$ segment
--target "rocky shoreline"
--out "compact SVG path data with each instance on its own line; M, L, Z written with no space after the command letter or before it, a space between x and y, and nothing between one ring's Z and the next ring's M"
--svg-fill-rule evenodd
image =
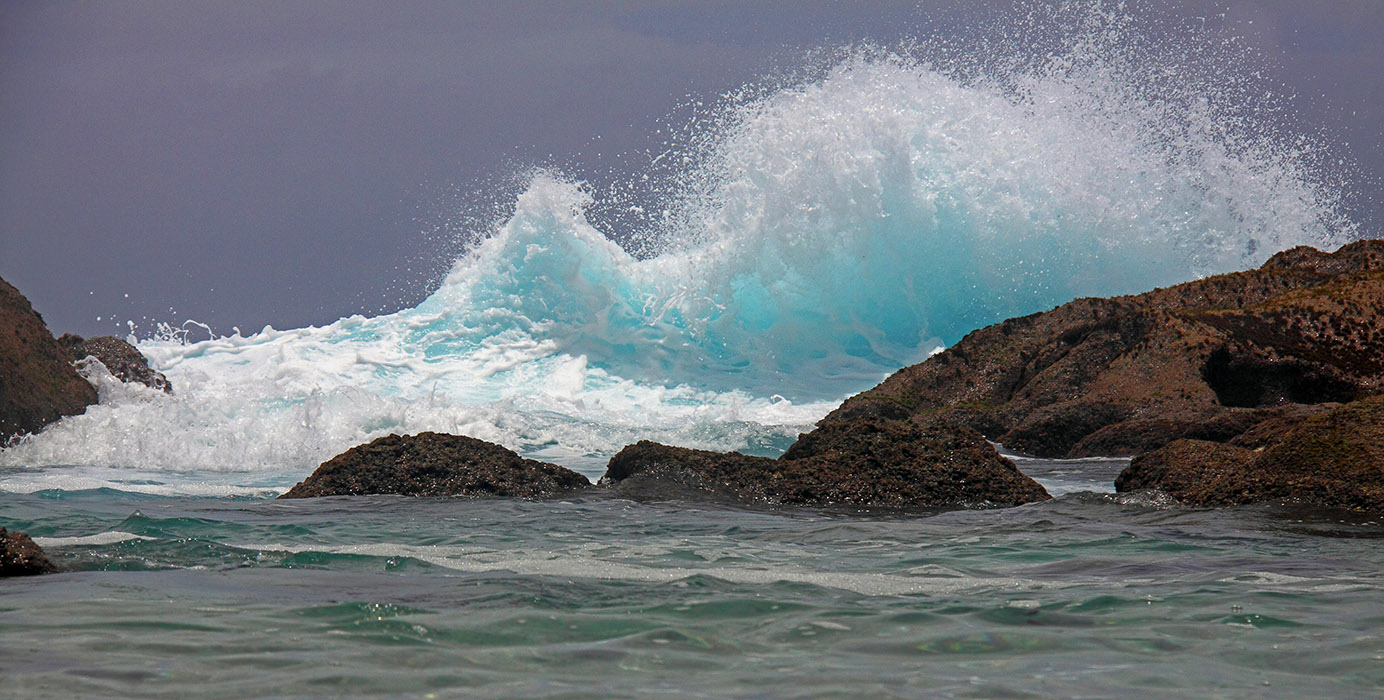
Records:
M988 441L1038 457L1134 456L1115 484L1118 491L1157 490L1187 505L1218 506L1277 500L1384 514L1384 241L1364 239L1330 254L1303 246L1276 254L1259 269L1220 275L1127 297L1078 299L1055 309L983 327L927 361L900 370L876 387L848 399L778 458L696 450L642 441L618 451L598 485L561 466L530 460L489 442L438 433L383 437L332 458L280 498L373 494L549 498L597 488L638 499L667 494L789 506L918 507L1007 507L1051 498ZM99 361L114 377L171 393L172 387L134 347L116 338L54 337L20 292L0 279L0 441L8 441L96 403L96 390L75 368ZM33 544L20 533L6 533L22 552Z
M1225 442L1265 422L1288 420L1321 412L1328 407L1384 391L1384 241L1358 241L1330 254L1303 247L1279 253L1258 269L1216 276L1128 297L1078 299L1053 310L1010 320L974 331L941 354L896 373L874 388L846 400L823 424L868 417L921 420L971 427L1009 448L1038 457L1130 456L1155 449L1180 437Z
M598 486L638 497L666 493L785 505L996 507L1046 500L1050 495L991 447L986 438L1039 457L1137 456L1115 484L1119 491L1158 490L1188 505L1224 505L1278 500L1384 513L1384 291L1384 241L1366 239L1327 254L1304 246L1277 254L1257 270L1226 274L1126 297L1079 299L1054 309L979 329L942 353L896 373L875 388L850 398L776 459L682 448L642 441L615 454Z
M172 386L162 374L150 368L147 359L130 343L112 336L87 339L69 334L55 339L40 315L23 294L0 278L0 447L27 434L35 433L63 417L81 414L99 400L96 388L79 370L89 370L96 362L119 381L139 383L172 394ZM0 577L52 573L56 569L26 534L0 529Z

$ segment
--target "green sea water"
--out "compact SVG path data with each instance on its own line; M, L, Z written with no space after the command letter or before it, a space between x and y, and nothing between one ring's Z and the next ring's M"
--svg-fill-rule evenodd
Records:
M304 499L162 497L109 490L0 493L0 525L31 533L64 572L53 576L0 580L0 696L19 698L463 697L566 698L1092 697L1373 698L1384 688L1384 524L1376 519L1273 505L1213 510L1188 509L1108 492L1122 461L1019 461L1059 497L1049 502L1002 510L894 512L752 508L679 500L637 502L600 494L552 502L381 497Z

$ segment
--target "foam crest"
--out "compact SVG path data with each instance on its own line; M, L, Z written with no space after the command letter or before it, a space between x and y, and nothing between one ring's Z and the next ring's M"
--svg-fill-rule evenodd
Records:
M715 124L726 130L687 179L677 207L658 231L635 236L656 254L636 261L586 220L593 198L578 185L544 173L535 178L507 225L456 265L443 288L419 309L462 308L463 323L538 353L561 350L628 378L805 398L835 397L859 388L984 324L1048 308L1079 296L1127 293L1259 264L1275 251L1301 244L1335 247L1349 231L1322 185L1311 177L1302 153L1268 139L1238 135L1256 124L1220 123L1221 114L1181 93L1149 96L1146 86L1129 86L1127 70L1083 55L998 81L968 79L914 59L868 53L849 57L824 77L738 105Z
M1053 583L1013 577L927 576L827 571L787 565L766 565L671 567L663 563L653 566L629 562L610 556L610 547L602 545L602 556L583 551L529 553L494 551L479 547L436 545L420 546L386 543L333 546L268 543L237 543L230 546L250 551L287 553L322 552L333 554L390 558L408 557L453 570L471 573L510 572L521 575L613 581L678 583L697 576L708 576L732 583L762 585L787 582L841 589L869 596L927 595L947 595L996 588L1022 589L1055 587Z

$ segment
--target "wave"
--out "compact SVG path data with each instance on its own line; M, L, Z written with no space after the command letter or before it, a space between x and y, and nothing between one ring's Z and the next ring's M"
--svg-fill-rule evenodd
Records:
M1308 141L1286 137L1185 75L1176 50L1160 52L1096 25L1041 61L958 63L873 49L855 49L820 74L768 91L747 90L698 123L690 143L654 159L676 170L677 188L637 231L600 230L591 212L606 207L586 184L555 171L536 171L505 220L458 259L438 289L416 307L373 318L354 316L324 326L233 335L190 344L165 336L139 345L178 390L172 397L95 376L102 403L0 452L0 466L71 465L257 473L255 484L287 485L328 456L384 433L435 430L472 434L598 475L604 456L641 437L697 447L775 453L847 396L985 324L1053 307L1079 296L1129 293L1258 264L1275 252L1303 243L1333 249L1354 235Z

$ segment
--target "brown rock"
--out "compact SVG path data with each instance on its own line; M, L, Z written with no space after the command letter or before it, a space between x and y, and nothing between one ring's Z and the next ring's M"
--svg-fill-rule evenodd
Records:
M970 507L1009 506L1049 499L1048 493L995 451L978 433L964 428L921 425L909 422L881 420L829 425L803 436L779 459L671 447L645 441L626 447L611 460L602 482L624 489L634 485L647 492L650 481L725 495L742 501L802 505L836 505L902 507Z
M426 432L411 436L389 435L351 449L325 462L306 479L279 497L298 498L338 495L389 494L438 497L455 496L488 496L544 498L591 485L584 476L557 465L526 459L499 445L464 436Z
M1127 492L1156 488L1184 503L1199 505L1226 505L1250 501L1247 491L1241 491L1250 486L1246 480L1249 468L1257 454L1251 449L1202 440L1178 439L1154 451L1135 457L1115 481L1116 492Z
M1235 436L1228 444L1255 449L1269 446L1278 442L1286 433L1300 424L1306 419L1338 408L1339 404L1328 403L1313 405L1299 405L1291 404L1260 412L1263 418L1254 422L1252 426Z
M1253 440L1269 445L1254 450L1240 446L1181 440L1135 459L1115 482L1118 492L1156 488L1181 501L1195 505L1219 505L1281 500L1330 507L1384 513L1384 396L1374 396L1334 408L1314 417L1294 420L1291 416L1261 423ZM1275 437L1268 434L1273 426L1281 430Z
M148 359L127 341L113 336L104 336L88 339L72 334L64 334L58 340L74 363L79 363L91 357L98 361L114 376L124 382L141 384L172 394L172 386L165 376L149 367Z
M1331 254L1304 247L1277 254L1259 269L1213 277L1142 294L1110 299L1079 299L1048 312L1012 319L972 332L954 346L920 364L900 370L877 387L849 399L819 425L863 419L920 419L969 426L1013 449L1045 457L1133 454L1185 437L1230 441L1283 407L1336 403L1384 391L1384 240L1357 241Z
M1252 465L1258 479L1265 483L1261 498L1287 499L1325 506L1384 513L1384 396L1375 396L1348 404L1318 416L1304 420L1261 454Z
M0 446L16 435L35 432L61 417L83 413L88 406L97 402L97 391L75 371L67 355L49 332L40 315L33 310L30 302L16 289L0 278Z
M1182 413L1180 418L1132 419L1104 427L1086 436L1067 453L1073 458L1109 455L1140 454L1160 447L1180 438L1229 443L1252 448L1262 446L1262 442L1254 438L1261 426L1278 426L1275 431L1281 433L1285 426L1294 425L1304 418L1324 412L1337 404L1285 404L1266 408L1244 409L1209 409L1204 413L1189 411Z
M57 572L55 568L29 536L23 533L8 531L4 528L0 528L0 577L36 575Z

